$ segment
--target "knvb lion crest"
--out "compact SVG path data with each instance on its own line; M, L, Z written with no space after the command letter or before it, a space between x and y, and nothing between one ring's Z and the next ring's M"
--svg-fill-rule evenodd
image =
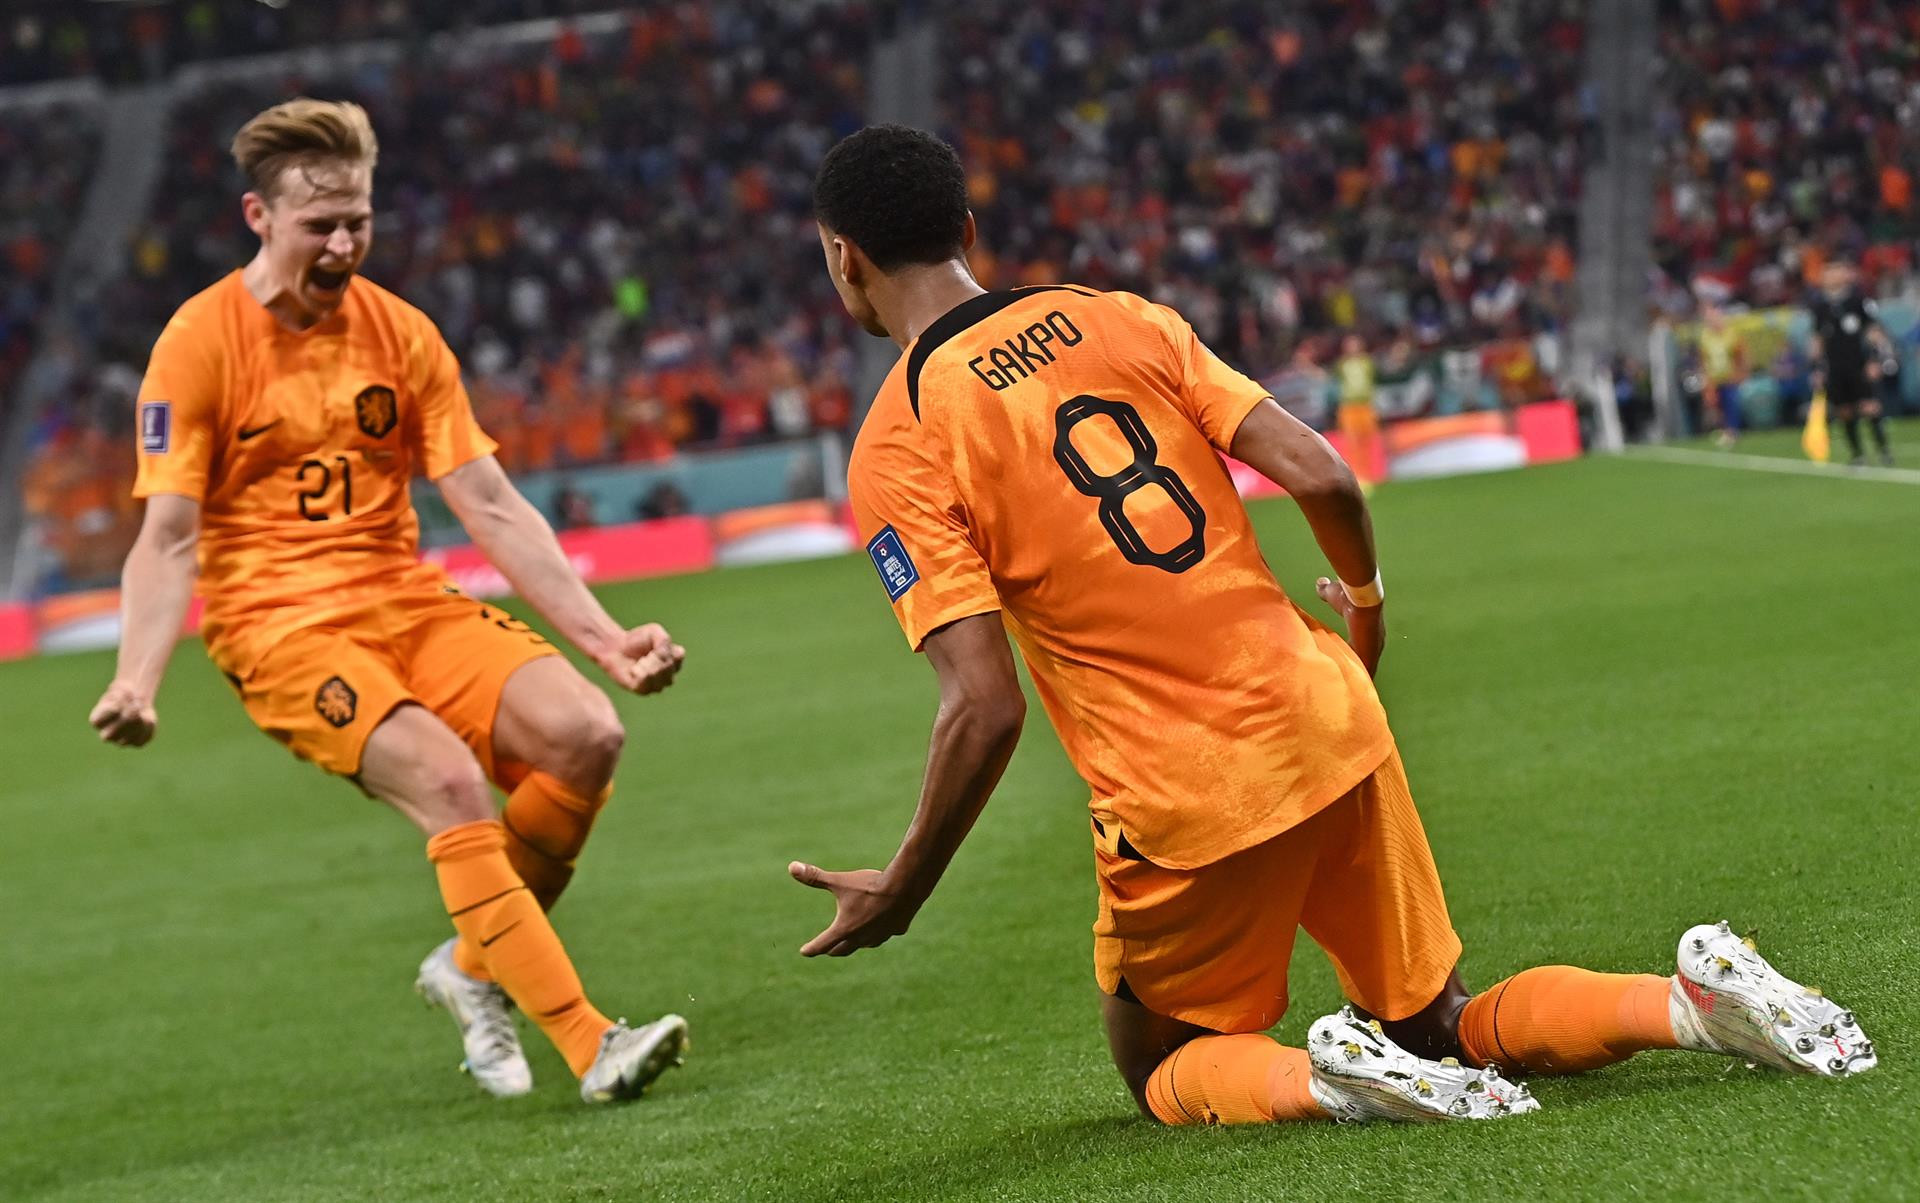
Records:
M357 423L362 432L374 439L382 438L392 431L397 423L397 403L394 391L386 386L374 385L362 390L355 398L355 414Z
M334 676L326 681L315 694L315 709L334 728L343 728L354 720L357 709L357 694L340 676Z

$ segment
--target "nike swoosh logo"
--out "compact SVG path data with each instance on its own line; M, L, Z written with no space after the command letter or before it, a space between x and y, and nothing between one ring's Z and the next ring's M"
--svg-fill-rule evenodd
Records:
M484 948L489 947L495 942L508 934L520 925L521 920L516 920L513 924L489 937L480 940L480 945Z
M285 419L277 419L264 425L250 429L245 427L240 428L238 432L238 439L243 442L256 437L279 425Z

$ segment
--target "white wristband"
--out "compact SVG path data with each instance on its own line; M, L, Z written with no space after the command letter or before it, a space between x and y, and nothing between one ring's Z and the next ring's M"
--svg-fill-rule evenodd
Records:
M1359 608L1372 608L1380 606L1384 600L1384 593L1381 574L1377 567L1374 578L1366 585L1354 586L1341 579L1340 584L1350 604Z

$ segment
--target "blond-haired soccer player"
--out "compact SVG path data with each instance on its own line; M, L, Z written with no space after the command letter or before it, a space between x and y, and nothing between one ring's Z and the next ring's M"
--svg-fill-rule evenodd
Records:
M851 316L904 349L859 432L849 476L853 510L900 625L938 672L941 699L917 813L887 868L834 873L795 861L792 875L835 896L836 916L801 952L842 957L905 932L979 814L1015 747L1025 707L1005 633L1012 632L1065 749L1092 789L1090 829L1100 889L1094 963L1113 1057L1142 1111L1169 1124L1317 1119L1493 1117L1537 1106L1491 1065L1555 1074L1594 1068L1654 1047L1719 1051L1795 1070L1840 1075L1872 1068L1875 1054L1848 1012L1785 979L1723 925L1694 927L1680 939L1678 974L1603 974L1561 965L1528 970L1472 996L1454 971L1461 947L1371 674L1384 647L1383 596L1366 504L1354 477L1327 444L1206 349L1178 313L1134 296L1063 285L983 292L964 261L975 236L961 164L947 145L920 131L880 125L844 139L821 165L814 198L828 270ZM1219 453L1229 451L1287 488L1340 579L1318 587L1348 627L1346 642L1298 609L1273 579ZM1356 1006L1313 1023L1305 1051L1261 1035L1286 1009L1288 959L1299 926L1325 949Z
M562 891L608 791L625 736L613 705L544 639L497 606L464 596L440 570L420 563L408 480L423 472L518 593L622 687L644 695L671 685L685 653L658 624L624 630L584 587L540 514L510 484L473 416L453 353L425 314L357 273L371 244L376 137L361 107L300 98L263 111L238 131L231 150L249 185L241 204L261 247L253 260L181 305L156 342L138 400L138 496L148 499L142 529L123 571L123 634L116 675L90 716L105 741L138 748L156 733L154 699L199 573L207 649L258 726L294 753L394 807L421 829L456 934L422 963L415 988L452 1013L462 1032L466 1069L493 1095L525 1094L532 1078L507 1009L510 999L553 1040L591 1103L636 1096L683 1053L687 1025L675 1014L632 1029L594 1008L545 913ZM510 793L498 814L488 780Z

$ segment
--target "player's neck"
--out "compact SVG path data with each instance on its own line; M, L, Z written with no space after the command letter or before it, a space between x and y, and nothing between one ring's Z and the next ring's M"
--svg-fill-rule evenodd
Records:
M300 301L292 284L276 277L263 249L242 271L242 281L251 296L283 327L298 334L313 328L330 315L312 310Z
M987 291L976 281L964 260L954 259L940 264L909 268L887 278L885 293L872 298L883 325L903 350L935 321L960 304Z

